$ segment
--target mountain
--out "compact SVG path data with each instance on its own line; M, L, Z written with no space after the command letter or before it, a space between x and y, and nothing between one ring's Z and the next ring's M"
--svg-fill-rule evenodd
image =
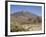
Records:
M29 29L28 28L32 29L31 28L31 25L33 28L33 25L36 26L34 25L38 25L38 28L40 28L36 30L42 29L39 27L41 27L42 19L42 17L40 16L38 16L31 12L27 11L19 11L15 12L9 15L12 17L10 17L11 25L11 31L15 32L18 31L28 31ZM39 26L39 25L40 25L41 26ZM26 26L26 27L25 28L25 26ZM36 29L36 28L35 27L35 29Z
M20 21L27 23L25 22L30 23L38 22L38 23L43 20L40 19L42 19L41 16L38 16L30 12L26 11L18 11L18 12L11 14L11 19L14 18L16 18L13 20L16 20L21 23Z

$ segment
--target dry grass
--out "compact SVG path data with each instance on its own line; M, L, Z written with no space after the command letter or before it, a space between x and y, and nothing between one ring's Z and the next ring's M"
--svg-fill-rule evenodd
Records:
M15 21L12 21L11 24L11 32L16 32L27 31L38 31L42 29L42 24L38 23L40 24L21 24Z

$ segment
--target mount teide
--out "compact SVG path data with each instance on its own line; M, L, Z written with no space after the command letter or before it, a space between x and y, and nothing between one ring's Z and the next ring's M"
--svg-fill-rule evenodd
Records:
M38 16L33 13L32 13L28 11L18 11L16 12L11 14L10 17L11 15L10 20L11 32L15 32L28 31L37 31L41 30L42 26L41 28L42 20L42 16Z
M12 13L11 16L11 20L13 20L13 19L19 22L19 23L23 22L27 23L25 22L30 23L41 23L42 21L42 16L38 16L33 13L32 13L28 11L19 11L15 13Z

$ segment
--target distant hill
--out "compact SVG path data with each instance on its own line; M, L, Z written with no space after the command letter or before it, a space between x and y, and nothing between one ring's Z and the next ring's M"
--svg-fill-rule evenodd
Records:
M42 22L42 17L40 16L38 16L31 12L25 11L20 11L16 12L12 14L11 15L11 21L13 17L15 21L16 20L21 23L21 21L27 23L25 22L30 23L35 23L33 22L38 23Z
M11 14L10 17L11 15L10 19L11 23L10 21L11 28L11 32L15 32L24 31L36 31L34 30L38 31L36 30L41 30L42 17L43 16L38 16L31 12L27 11L18 11L16 12Z

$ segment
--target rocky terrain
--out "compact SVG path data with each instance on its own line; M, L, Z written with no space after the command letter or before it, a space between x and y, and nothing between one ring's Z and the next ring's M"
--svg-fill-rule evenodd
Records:
M11 15L10 20L11 18L10 22L10 26L11 30L9 31L13 32L17 32L28 31L38 31L42 30L42 17L40 16L38 16L31 12L27 11L18 11L16 12L11 14L10 17Z

